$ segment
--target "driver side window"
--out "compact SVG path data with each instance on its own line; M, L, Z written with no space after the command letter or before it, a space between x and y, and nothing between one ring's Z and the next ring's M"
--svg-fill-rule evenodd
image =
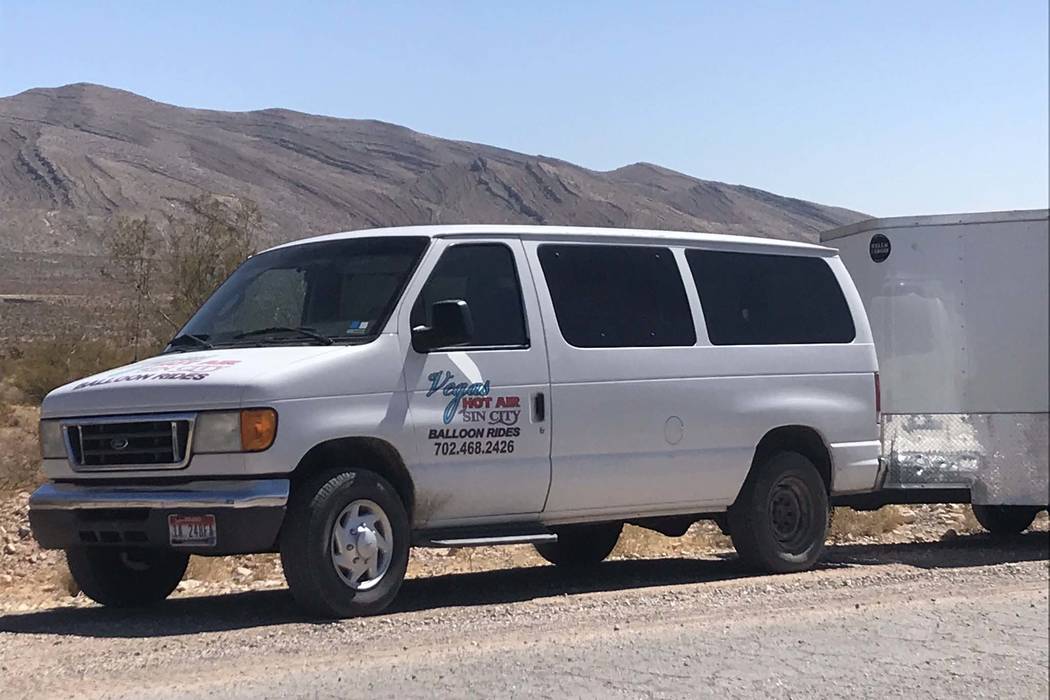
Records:
M527 347L528 343L520 284L513 253L507 245L496 243L456 245L445 251L427 281L413 307L410 319L412 327L430 324L430 312L434 303L447 300L464 300L469 307L474 326L474 338L469 348Z

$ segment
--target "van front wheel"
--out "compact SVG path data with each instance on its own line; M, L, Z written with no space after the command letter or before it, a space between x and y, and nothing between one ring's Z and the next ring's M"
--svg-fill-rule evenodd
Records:
M748 567L771 573L790 573L812 568L823 552L828 523L829 505L826 487L815 466L807 457L795 452L778 452L756 467L758 471L745 485L728 515L731 539L741 559Z
M581 569L598 564L610 554L617 543L623 527L622 523L604 523L591 525L576 525L559 528L556 532L558 538L556 542L535 544L535 550L548 562L567 569Z
M391 603L402 584L407 568L410 539L408 516L399 495L385 479L371 471L334 469L309 478L297 487L290 502L280 540L280 553L285 576L294 599L308 614L323 618L340 618L380 613Z

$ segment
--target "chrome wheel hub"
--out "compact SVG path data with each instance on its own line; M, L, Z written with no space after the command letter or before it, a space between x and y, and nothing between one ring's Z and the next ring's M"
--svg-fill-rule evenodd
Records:
M371 500L361 499L352 502L344 508L334 522L331 537L331 558L336 571L346 585L355 590L366 590L378 584L389 568L393 551L393 535L389 519L380 506Z

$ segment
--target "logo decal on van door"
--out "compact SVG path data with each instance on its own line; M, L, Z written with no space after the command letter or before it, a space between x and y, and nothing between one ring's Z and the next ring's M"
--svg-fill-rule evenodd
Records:
M487 397L491 392L490 381L469 383L465 382L458 383L453 381L456 376L450 371L439 371L427 375L431 385L425 396L430 397L439 392L443 395L450 398L443 415L444 424L450 424L460 408L460 404L464 397Z
M428 375L430 386L426 393L427 397L439 394L450 399L443 412L443 423L447 425L453 422L458 414L466 427L444 428L430 428L427 438L433 442L435 456L489 455L512 454L515 450L515 438L520 437L520 429L517 425L522 412L520 396L514 395L491 396L492 388L489 380L478 382L456 382L454 372L440 371Z

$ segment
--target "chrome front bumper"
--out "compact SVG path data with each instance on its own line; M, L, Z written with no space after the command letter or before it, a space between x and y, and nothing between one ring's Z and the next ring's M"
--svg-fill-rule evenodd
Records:
M41 547L48 549L66 549L80 547L132 547L177 548L190 553L213 555L270 552L275 551L289 496L290 482L286 479L202 481L173 485L94 485L50 483L39 488L30 498L29 517L33 533ZM170 518L188 515L206 515L214 518L217 534L215 543L186 546L170 538Z
M287 504L291 483L286 479L222 481L201 481L168 486L138 486L130 485L114 486L47 483L32 493L29 503L30 510L133 509L140 508L176 510L214 508L233 509L256 508L282 508Z

